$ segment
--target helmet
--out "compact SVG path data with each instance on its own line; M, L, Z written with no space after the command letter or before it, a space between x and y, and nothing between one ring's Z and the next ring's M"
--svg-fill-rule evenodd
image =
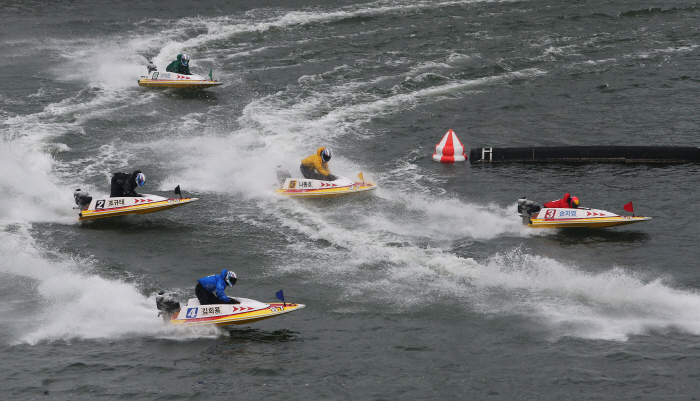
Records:
M579 199L576 197L572 197L571 200L571 206L576 207L580 206L579 205Z
M142 187L145 183L146 182L146 178L144 174L142 173L138 173L135 178L135 181L138 187Z
M188 66L189 60L190 60L190 56L187 54L183 54L180 60L183 66Z
M226 279L225 280L230 287L231 285L231 287L235 285L237 280L236 274L232 271L228 271L226 275Z
M323 161L324 162L328 162L331 158L331 151L328 149L326 149L321 152L321 157Z

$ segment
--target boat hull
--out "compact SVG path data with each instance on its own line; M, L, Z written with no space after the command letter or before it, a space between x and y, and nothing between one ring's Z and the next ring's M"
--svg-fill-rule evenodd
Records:
M544 208L536 214L530 217L528 226L535 228L574 228L578 227L593 228L601 228L627 225L645 221L651 220L651 217L634 216L622 216L602 210L586 208L576 208L572 209L560 208Z
M223 82L211 81L198 81L190 82L159 80L155 80L143 79L138 81L139 86L145 87L162 88L192 89L204 89L212 87L221 85Z
M147 196L136 198L106 198L93 200L88 208L80 212L79 217L80 221L122 216L132 214L145 214L158 212L182 206L198 200L198 198L165 198L157 196L145 195Z
M277 303L273 303L267 304L252 300L241 298L235 298L242 303L235 305L222 304L218 305L199 305L196 298L190 300L187 306L184 307L169 320L170 324L181 327L186 326L193 326L212 325L219 326L242 325L268 319L305 308L305 304Z
M651 217L639 217L619 216L617 217L607 217L586 219L564 220L558 220L554 221L545 219L531 219L531 223L527 227L540 228L573 228L577 227L596 228L602 228L626 225L651 220Z
M281 188L275 191L277 194L289 197L298 198L330 198L370 191L377 189L378 185L374 183L354 181L344 177L339 177L334 181L327 181L299 178L287 178Z
M184 75L175 73L152 71L148 77L142 77L138 82L139 86L145 87L160 88L191 89L204 89L220 85L223 83L218 81L208 80L201 76L197 75Z

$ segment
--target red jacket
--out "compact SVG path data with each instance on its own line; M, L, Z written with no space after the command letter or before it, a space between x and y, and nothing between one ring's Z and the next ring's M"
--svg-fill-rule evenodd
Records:
M573 208L571 205L571 197L569 193L566 193L562 199L557 200L549 202L543 204L543 207L548 208Z

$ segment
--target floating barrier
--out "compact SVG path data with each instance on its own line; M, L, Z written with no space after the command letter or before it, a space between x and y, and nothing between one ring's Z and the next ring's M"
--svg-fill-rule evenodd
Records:
M531 163L677 163L700 162L700 148L696 147L633 146L566 146L564 147L538 147L516 148L475 148L470 150L469 159L472 163L504 163L508 162Z
M465 149L454 132L454 131L450 129L436 146L436 153L432 155L434 161L448 164L452 164L456 161L466 161L467 157L465 153Z

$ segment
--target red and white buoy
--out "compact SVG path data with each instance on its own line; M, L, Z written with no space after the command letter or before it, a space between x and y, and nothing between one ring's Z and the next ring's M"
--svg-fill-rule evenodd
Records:
M454 131L450 129L436 146L436 153L432 155L434 161L443 163L452 164L456 161L466 161L467 159L464 146L462 145Z

